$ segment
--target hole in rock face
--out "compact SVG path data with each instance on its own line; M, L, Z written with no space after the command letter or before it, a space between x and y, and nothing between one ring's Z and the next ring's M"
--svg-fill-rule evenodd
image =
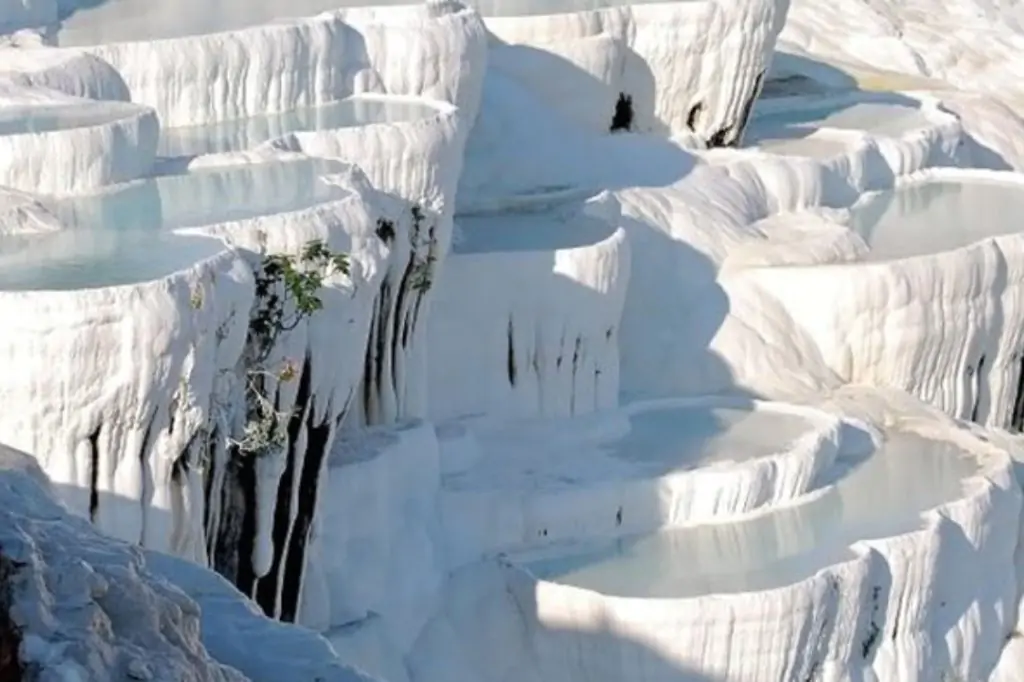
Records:
M729 146L726 142L732 130L732 126L727 126L712 134L712 136L707 140L706 144L709 149L720 148Z
M703 102L698 102L688 112L686 124L688 129L695 133L699 117L703 109Z
M384 244L388 245L395 239L395 232L394 223L388 220L382 218L378 220L375 232L377 236Z
M629 131L632 129L634 114L632 97L624 93L620 93L618 98L610 127L610 132L623 131Z

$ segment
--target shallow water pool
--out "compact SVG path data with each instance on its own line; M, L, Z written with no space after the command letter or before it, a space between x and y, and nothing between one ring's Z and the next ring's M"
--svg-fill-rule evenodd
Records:
M908 131L928 125L928 121L916 102L874 102L870 101L828 104L827 100L821 105L810 103L806 106L762 114L755 114L751 125L755 128L766 127L796 126L818 128L828 127L849 130L860 130L879 135L899 136Z
M278 114L228 121L214 124L169 128L162 131L157 153L166 157L189 156L247 149L262 143L294 132L317 131L361 126L378 123L410 121L427 118L438 113L438 109L425 103L395 99L354 97L325 105L295 110Z
M343 164L316 159L290 162L261 164L199 171L185 175L160 177L114 189L104 195L51 200L47 204L67 229L47 233L14 235L0 238L0 290L69 290L136 283L161 278L213 255L225 248L220 239L175 235L172 230L295 211L349 196L349 191L323 183L318 177L347 167Z
M825 567L852 557L849 546L858 540L877 539L915 530L921 526L920 513L962 495L963 480L976 472L976 461L949 444L902 432L893 436L877 453L847 473L833 489L809 503L771 511L747 521L672 529L645 536L610 541L575 551L564 548L541 558L518 562L538 578L616 596L642 598L683 598L715 593L733 593L777 588L807 578Z
M870 195L852 210L850 227L864 238L870 249L867 260L888 260L950 251L988 238L1014 233L1024 229L1024 185L974 180L934 180Z

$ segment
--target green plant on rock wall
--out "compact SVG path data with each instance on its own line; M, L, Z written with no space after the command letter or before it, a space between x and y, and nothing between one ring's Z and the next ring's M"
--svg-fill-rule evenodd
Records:
M255 273L255 301L248 327L245 385L246 418L241 437L231 441L242 453L259 456L277 451L284 446L291 413L281 409L267 393L268 381L287 383L299 377L300 367L297 361L289 358L271 367L269 361L280 335L294 329L305 319L322 309L323 303L320 295L325 279L335 274L349 275L350 265L348 254L332 252L321 239L307 242L298 255L264 255Z

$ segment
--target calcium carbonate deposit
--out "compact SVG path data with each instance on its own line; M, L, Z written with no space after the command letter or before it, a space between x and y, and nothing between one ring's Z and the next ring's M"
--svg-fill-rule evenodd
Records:
M422 4L333 0L0 0L0 681L84 682L1024 682L1024 479L1024 45L1024 5L1016 0L430 0Z

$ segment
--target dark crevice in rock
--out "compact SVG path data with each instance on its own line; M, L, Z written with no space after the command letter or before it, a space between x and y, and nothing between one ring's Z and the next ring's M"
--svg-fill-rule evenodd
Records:
M187 479L192 467L192 453L200 434L195 434L187 445L176 458L172 465L171 477L173 481L183 487L186 485Z
M706 142L708 148L734 147L739 145L748 123L755 103L761 92L764 76L763 70L755 80L752 93L745 103L738 120L725 126L711 135Z
M227 449L226 466L222 494L220 523L214 531L217 535L215 552L212 559L215 570L237 586L240 591L251 596L255 577L251 562L255 545L256 523L256 476L254 458L241 453L235 445L229 445Z
M21 682L25 676L25 671L20 659L19 651L22 640L22 635L20 630L14 623L10 615L13 600L12 595L12 580L15 573L23 566L0 553L0 682Z
M634 114L632 97L624 93L620 93L615 105L615 108L610 127L610 132L625 131L629 131L632 129Z
M302 460L302 468L299 480L299 495L297 512L292 524L292 530L287 549L283 547L284 561L284 570L280 609L280 619L286 622L295 622L300 603L301 588L306 562L305 554L308 543L317 501L319 484L324 474L328 452L332 439L334 423L330 420L318 424L314 422L316 411L315 397L310 402L305 418L307 435L305 455Z
M145 470L145 462L148 457L148 453L152 444L153 434L156 418L156 410L147 421L139 454L140 463L143 465L141 470ZM173 409L171 412L171 420L169 430L173 429Z
M703 102L697 102L688 112L686 123L687 128L692 132L696 132L696 129L699 122L698 120L703 110Z
M515 387L517 376L517 369L515 356L514 339L514 331L513 322L510 316L507 329L507 374L508 380L511 386Z
M138 454L139 466L142 478L140 490L146 490L148 484L147 465L151 444L157 412L154 410L147 422L142 441ZM150 497L142 495L139 500L142 517L146 519L151 501ZM177 473L178 460L172 464L172 479L178 482ZM139 544L145 544L145 521L140 531ZM172 426L175 408L172 404L170 411Z
M979 360L975 375L974 390L974 400L970 420L978 424L982 394L984 387L984 373L985 355L982 355Z
M745 104L736 130L735 135L730 144L734 146L738 145L741 141L752 113L755 102L759 97L762 90L765 73L763 70L758 75L755 81L752 93Z
M1010 425L1011 429L1019 432L1024 430L1024 352L1019 353L1017 390Z
M213 515L216 504L212 497L213 493L213 483L218 474L218 464L216 454L216 443L219 436L219 431L215 427L210 430L205 446L208 465L203 481L204 493L204 528L207 534L207 550L211 553L213 548L212 541L215 530L212 528L214 521Z
M371 319L368 337L364 353L364 363L362 387L362 399L363 413L369 417L371 410L374 384L372 378L375 365L375 340L377 336L377 329L380 312L380 294L379 292L374 304L374 313Z
M401 343L403 349L408 348L408 341L411 329L411 324L409 318L404 321L402 332ZM417 310L418 308L418 302L417 304Z
M255 600L269 617L275 617L279 611L277 602L278 596L278 586L281 580L284 547L293 522L291 515L293 483L296 469L300 458L295 446L300 440L303 420L311 400L312 369L308 354L303 365L296 396L294 410L287 426L287 443L285 467L279 480L273 517L272 539L274 550L272 563L269 571L258 583Z
M398 287L392 319L393 326L390 341L392 375L391 379L393 390L397 393L399 389L394 371L398 364L399 341L402 332L401 325L405 318L405 307L415 266L416 256L415 250L416 238L416 232L414 232L413 247Z
M88 436L90 460L89 474L90 478L89 517L91 522L96 523L99 504L99 492L98 488L99 480L100 453L99 448L99 437L102 429L102 425L98 425L94 431Z
M575 414L575 401L577 381L577 376L579 368L581 356L582 337L577 335L575 342L572 361L572 377L570 403L570 414Z
M376 412L374 397L380 395L380 388L383 384L384 378L384 361L387 350L387 340L385 332L388 324L388 313L391 301L391 288L386 278L382 283L376 300L373 317L371 321L369 338L367 342L363 378L363 412L367 420L372 421Z

